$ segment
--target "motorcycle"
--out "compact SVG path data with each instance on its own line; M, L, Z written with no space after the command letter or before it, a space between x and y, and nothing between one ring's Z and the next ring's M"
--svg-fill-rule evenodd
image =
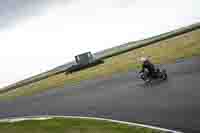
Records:
M139 77L146 83L149 83L153 81L151 80L167 80L168 76L166 70L164 69L160 70L158 67L152 75L149 75L148 69L147 71L145 68L144 72L140 73Z

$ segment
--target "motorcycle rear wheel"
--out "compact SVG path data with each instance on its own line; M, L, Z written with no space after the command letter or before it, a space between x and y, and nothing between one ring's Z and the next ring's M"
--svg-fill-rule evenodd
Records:
M168 76L166 72L164 72L162 76L162 79L165 80L169 77Z

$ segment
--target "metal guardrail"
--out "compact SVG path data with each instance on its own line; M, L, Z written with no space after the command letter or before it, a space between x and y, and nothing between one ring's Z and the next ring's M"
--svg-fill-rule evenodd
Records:
M103 51L97 54L100 56L96 59L101 60L103 60L117 55L122 54L129 51L147 46L157 42L171 38L179 35L193 31L197 29L200 29L200 23L198 23L185 27L169 32L156 36L146 39L138 41L130 42L122 45L120 45L124 47L118 49L117 51L112 52L112 49L113 49L116 47L110 49L111 52L108 51L106 52ZM0 89L0 93L8 92L8 91L30 84L55 75L65 72L67 72L70 67L64 67L61 69L53 69L47 72L34 76L16 83L3 88L4 89Z
M129 51L143 47L150 45L157 42L171 38L182 34L190 32L197 29L200 29L200 23L196 23L196 24L191 25L187 27L185 27L172 31L158 35L150 38L134 42L130 42L123 45L127 45L129 47L121 49L119 51L108 54L101 57L99 58L104 59L109 58L117 55L122 54ZM131 44L136 44L132 46L131 45Z

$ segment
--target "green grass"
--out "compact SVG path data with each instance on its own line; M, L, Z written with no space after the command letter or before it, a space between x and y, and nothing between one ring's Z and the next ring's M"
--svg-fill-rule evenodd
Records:
M39 93L51 89L61 88L65 85L70 84L76 84L83 80L98 78L110 77L113 73L126 72L140 67L140 65L137 61L139 57L144 56L150 56L153 62L157 64L174 63L177 59L182 58L189 58L193 56L200 56L200 29L194 31L165 40L158 42L148 46L130 51L111 58L105 59L105 63L97 66L80 71L66 76L64 73L59 74L48 78L16 89L0 95L0 99L7 99L14 98L20 96L27 96Z
M69 119L59 118L53 118L55 119L41 120L28 120L12 123L0 123L0 132L3 133L163 133L163 132L156 130L151 129L142 127L132 126L105 121L90 120L74 118Z

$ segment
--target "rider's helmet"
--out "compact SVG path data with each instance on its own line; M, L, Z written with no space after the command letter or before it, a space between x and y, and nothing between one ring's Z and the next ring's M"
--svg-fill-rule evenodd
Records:
M141 63L145 63L143 62L148 61L148 58L146 57L141 57L140 60Z

